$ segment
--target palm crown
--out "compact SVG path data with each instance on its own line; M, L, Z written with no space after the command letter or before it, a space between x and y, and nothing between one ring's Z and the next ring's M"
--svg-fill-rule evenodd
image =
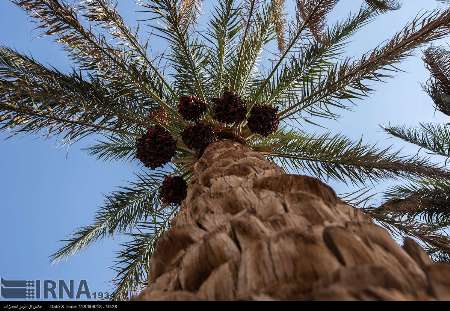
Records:
M347 107L349 101L362 98L371 92L370 82L384 80L397 70L395 65L424 43L441 38L449 32L450 10L437 11L417 17L388 41L357 59L338 60L337 56L345 49L345 43L358 30L380 14L398 7L394 1L366 0L360 10L334 25L327 26L326 17L338 0L296 0L297 14L288 24L283 9L284 1L230 0L217 1L205 32L199 32L197 21L200 0L155 0L142 3L154 31L168 43L168 52L154 60L148 53L150 41L143 41L140 32L127 26L117 10L115 2L108 0L85 0L73 5L61 0L13 0L34 18L45 34L52 36L65 47L77 68L69 74L42 65L32 58L5 47L0 48L0 127L14 134L46 131L49 135L58 134L68 143L93 134L104 136L102 141L88 149L92 155L105 160L123 160L140 159L144 166L134 182L107 196L104 206L97 212L94 223L76 231L63 247L52 256L55 261L74 253L98 239L118 233L127 233L132 236L118 255L115 299L124 298L144 283L154 242L169 225L183 195L183 183L189 180L193 165L209 143L221 139L233 139L246 144L289 171L302 172L322 178L330 178L359 184L391 177L417 177L448 178L449 173L421 158L401 156L398 152L354 142L339 134L311 135L299 129L300 124L319 118L336 116L336 111ZM276 42L280 51L268 69L258 65L263 49Z

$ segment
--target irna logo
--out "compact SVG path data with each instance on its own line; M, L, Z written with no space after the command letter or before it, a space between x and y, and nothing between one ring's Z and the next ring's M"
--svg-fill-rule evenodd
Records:
M108 298L106 293L91 292L86 280L77 281L71 280L67 281L63 280L53 281L55 280L6 280L1 277L1 297L5 299L58 299L65 300L70 299L77 300L81 299L85 300L96 299L101 299Z

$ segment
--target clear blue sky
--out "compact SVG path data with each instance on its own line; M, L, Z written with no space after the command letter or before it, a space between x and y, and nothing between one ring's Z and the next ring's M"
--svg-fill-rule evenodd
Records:
M108 268L113 264L114 253L118 248L118 241L110 240L98 243L65 262L54 265L50 265L49 256L62 244L57 241L67 236L77 227L90 223L98 206L102 203L103 195L123 184L131 178L136 165L117 162L104 163L89 157L81 148L86 146L88 141L75 144L70 149L60 148L56 139L45 140L40 137L23 136L4 141L5 135L0 133L0 206L1 210L0 227L0 276L9 279L87 279L91 290L110 290L109 282L115 273ZM405 152L412 152L416 149L389 138L380 130L379 125L387 123L413 125L423 122L442 122L447 120L432 108L431 100L421 91L420 83L426 81L427 75L419 54L402 63L401 67L405 72L377 87L377 92L370 98L358 103L353 112L345 113L339 122L325 121L323 125L357 139L362 136L369 143L380 142L383 146L394 144L399 148L404 147ZM62 70L70 69L70 63L61 48L53 43L50 38L41 38L26 15L6 0L0 0L0 43L31 55L45 64L50 64ZM385 40L421 10L435 8L439 5L432 0L406 0L401 10L387 14L365 28L354 37L348 49L348 55L358 55ZM359 0L342 0L330 19L335 19L358 6ZM121 0L121 6L129 19L134 17L132 0ZM212 1L208 0L204 9L207 14ZM332 184L339 191L346 191L345 187ZM158 40L152 45L158 49Z

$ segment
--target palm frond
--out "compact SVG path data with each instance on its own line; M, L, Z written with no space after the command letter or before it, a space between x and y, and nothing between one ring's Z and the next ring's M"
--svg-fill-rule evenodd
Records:
M152 27L159 32L161 37L165 39L171 46L171 53L168 58L175 72L174 76L175 86L178 93L195 95L205 102L207 101L206 94L204 87L207 83L206 66L206 62L208 53L205 47L197 37L191 36L190 27L186 27L186 23L183 18L179 13L179 0L155 0L144 4L144 6L154 17L154 19L161 22L162 26L154 25Z
M281 119L285 119L294 115L303 110L307 110L323 109L323 106L329 106L341 108L347 107L341 100L349 100L361 98L368 95L372 90L368 82L373 81L380 81L390 76L395 72L400 70L394 66L399 62L411 54L413 50L428 42L441 38L448 34L450 21L450 9L441 12L437 11L429 14L416 17L411 23L393 37L390 41L383 45L362 56L359 60L355 61L346 60L334 66L329 71L320 82L308 85L310 86L304 89L302 99L288 107L279 113Z
M393 126L385 127L384 130L391 135L430 151L433 153L446 157L450 157L450 127L447 125L432 124L428 123L429 124L420 124L420 128L412 128Z
M450 181L443 179L429 179L425 178L409 184L394 187L388 190L385 194L386 202L378 208L382 211L387 212L397 215L405 216L411 219L417 218L430 224L436 224L444 222L448 223L450 220Z
M246 55L244 49L247 43L247 38L249 34L251 28L252 22L253 17L257 9L258 0L250 0L244 4L248 5L247 6L247 11L244 11L242 15L245 22L244 31L242 35L241 42L239 46L237 55L234 67L235 67L235 74L241 72L241 65L243 62L242 58ZM229 84L230 89L234 91L238 90L238 85L240 77L234 75L230 75L230 79Z
M375 9L382 11L387 11L396 10L400 8L401 7L400 3L396 0L365 0L368 5Z
M317 13L332 4L329 0L319 0L317 1L313 0L311 5L306 13L306 15L300 23L293 30L285 49L273 66L269 74L258 83L256 90L252 96L253 104L260 101L262 95L267 86L276 74L278 70L283 64L287 58L300 41L302 35L305 31L310 25L311 21L313 21ZM274 9L273 5L271 9Z
M374 198L377 194L378 193L370 193L373 189L370 187L363 187L346 193L342 193L338 195L340 199L350 206L352 206L360 208L364 208L369 204L370 200Z
M166 173L162 171L154 171L154 172L137 175L137 181L133 182L128 186L120 189L107 196L104 205L97 213L93 224L79 229L68 239L63 241L65 245L51 256L52 261L59 261L71 255L88 246L97 240L118 233L125 232L132 229L137 223L157 214L160 206L158 192L163 178Z
M188 27L192 22L196 21L197 18L200 12L202 4L202 0L181 0L180 8L179 9L179 13L181 22L181 26Z
M55 69L50 69L40 64L33 59L7 48L0 47L0 128L4 130L10 130L14 133L29 132L37 132L46 129L48 135L63 134L66 141L73 141L81 138L89 134L101 132L105 133L119 133L123 135L134 136L131 131L138 132L144 121L138 110L134 112L132 104L112 98L109 90L98 80L87 81L82 75L76 72L66 75Z
M228 82L226 76L226 66L230 63L237 46L237 38L241 29L241 22L240 18L241 10L236 4L237 0L223 0L225 1L220 1L214 12L209 25L209 30L207 34L207 40L212 46L209 53L208 72L211 78L213 85L210 87L211 91L211 96L216 97L220 96Z
M111 160L122 160L122 159L127 161L133 159L136 151L136 139L133 139L128 136L118 135L109 135L104 139L93 145L85 149L90 155L96 157L97 159L106 161Z
M285 50L286 46L286 40L285 36L286 28L286 21L284 9L285 9L285 0L271 0L273 1L274 11L272 16L273 18L273 22L275 25L275 30L277 37L277 42L279 51L282 52Z
M74 6L69 5L62 0L13 0L13 2L23 9L38 22L38 28L43 30L45 35L55 36L57 42L61 43L80 69L91 72L97 77L109 82L111 89L118 91L116 96L125 95L121 92L126 92L127 97L134 97L136 104L142 107L160 105L170 110L170 99L166 98L163 82L155 76L155 72L150 72L140 65L130 53L122 48L111 46L103 33L94 31L92 25L88 28L83 26L83 23Z
M150 263L150 259L155 247L155 243L160 236L169 228L170 222L177 210L164 210L158 215L150 219L145 223L140 223L137 227L137 232L129 234L131 240L121 246L124 248L118 253L116 262L114 268L117 274L113 281L115 288L112 294L112 300L123 300L127 299L141 289L147 284L148 274Z
M432 76L424 87L426 91L430 96L433 99L436 109L447 115L450 115L450 52L442 48L434 47L426 50L423 58L426 65Z
M401 217L397 217L394 215L382 211L377 208L372 208L363 210L370 215L374 219L386 228L395 236L399 238L404 237L411 237L418 239L429 255L436 260L442 260L450 255L450 239L448 235L440 229L447 227L450 223L449 222L437 225L423 223L412 218L407 221Z
M260 100L265 103L274 105L282 108L288 106L291 102L299 99L305 86L314 83L327 73L329 67L332 66L332 62L341 52L345 46L346 40L370 21L378 13L371 9L361 8L359 12L350 16L345 20L331 27L324 33L320 42L313 42L305 46L299 48L299 52L292 56L273 78L271 82L266 84L266 88L262 92L260 96Z
M308 27L313 35L317 41L322 41L322 33L325 26L326 18L327 14L333 9L338 2L338 0L297 0L297 10L299 15L303 20L307 22Z
M373 181L385 178L419 176L450 177L450 172L445 171L430 163L426 159L415 157L408 158L400 156L399 152L394 152L389 148L379 149L374 146L363 145L362 141L354 142L340 135L325 134L316 136L291 131L287 132L279 131L270 136L255 143L255 148L264 150L268 148L271 150L266 153L268 157L278 161L288 170L301 170L325 180L334 179L345 182L349 181L353 183L364 183L368 180Z
M275 8L272 2L262 6L259 11L254 8L254 1L251 1L249 15L244 34L237 49L237 53L231 57L230 61L227 67L228 89L244 96L248 95L249 91L250 83L256 72L257 65L264 46L274 39L274 29L272 20L272 16Z
M137 28L134 32L130 27L128 27L117 9L117 0L87 0L80 3L79 7L84 16L88 21L96 23L106 30L118 41L117 43L121 48L127 52L129 58L128 62L138 63L144 68L150 71L154 74L155 79L157 79L171 95L176 96L174 91L166 79L152 61L147 53L148 41L144 45L139 41L138 30ZM185 15L189 11L194 10L193 6L198 7L200 0L188 0L189 4L185 4Z

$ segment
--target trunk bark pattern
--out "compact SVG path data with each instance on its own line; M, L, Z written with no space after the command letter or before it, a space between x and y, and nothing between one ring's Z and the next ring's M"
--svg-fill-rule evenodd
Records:
M386 230L375 224L362 212L340 201L332 189L315 178L287 174L260 154L239 143L225 140L210 145L194 167L194 175L188 187L188 193L179 213L172 222L171 228L159 239L151 261L148 286L134 299L141 300L281 300L426 300L431 299L450 300L450 265L432 263L429 257L413 239L406 239L403 247L399 246Z

